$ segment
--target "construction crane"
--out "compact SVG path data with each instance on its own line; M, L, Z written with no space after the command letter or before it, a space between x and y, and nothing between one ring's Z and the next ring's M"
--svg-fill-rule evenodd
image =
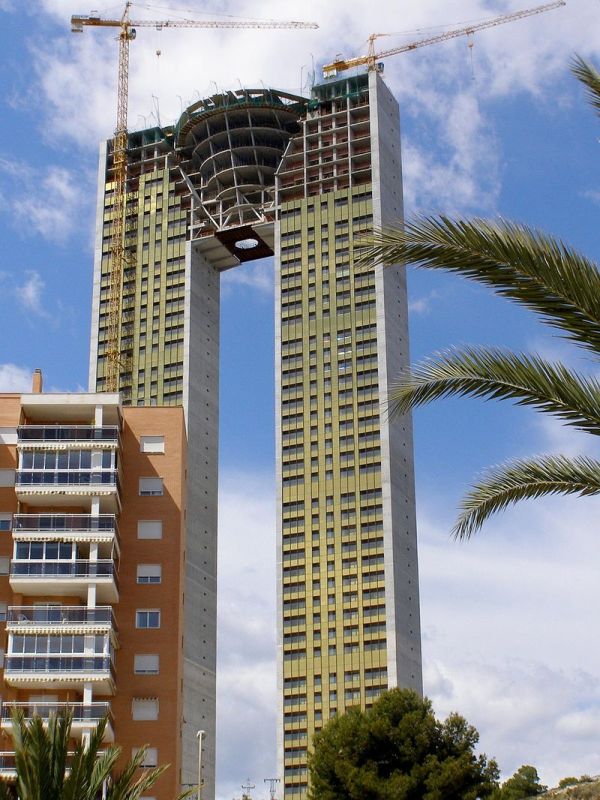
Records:
M94 14L87 16L71 16L71 30L75 33L82 33L84 27L104 27L119 29L119 49L117 117L113 146L114 189L113 220L110 243L110 256L108 280L108 306L106 348L105 391L112 392L119 390L119 373L122 362L119 350L119 340L122 278L125 262L124 224L126 204L127 146L128 139L127 124L129 66L129 45L136 37L136 28L153 28L160 30L167 28L244 29L318 29L317 23L270 20L208 20L204 21L188 20L130 20L131 2L126 2L124 11L120 19L104 19Z
M468 36L480 31L520 19L549 11L566 5L566 0L556 0L556 1L521 11L503 15L484 21L423 39L390 49L375 53L375 44L377 39L390 34L375 33L368 37L369 46L367 55L348 59L338 58L333 62L323 67L323 76L327 78L334 77L338 72L360 66L367 65L370 71L378 69L378 64L381 60L394 55L410 51L426 46L464 35Z

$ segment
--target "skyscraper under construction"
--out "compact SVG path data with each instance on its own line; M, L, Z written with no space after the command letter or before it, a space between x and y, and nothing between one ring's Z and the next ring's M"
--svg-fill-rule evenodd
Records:
M123 278L119 336L120 388L125 403L136 405L184 405L188 432L187 515L184 624L182 783L194 783L197 766L197 730L206 730L205 799L214 796L219 303L220 273L252 259L275 256L277 446L279 762L285 797L304 797L307 786L307 751L311 736L329 718L354 705L369 706L382 690L398 684L421 690L419 610L411 419L389 420L382 403L390 382L408 359L407 304L402 268L356 269L361 237L373 227L402 218L402 188L398 105L376 69L359 74L332 78L314 87L309 99L274 90L240 90L217 95L189 106L175 126L129 134L125 241L127 257ZM89 389L100 392L105 387L114 167L110 142L101 151Z

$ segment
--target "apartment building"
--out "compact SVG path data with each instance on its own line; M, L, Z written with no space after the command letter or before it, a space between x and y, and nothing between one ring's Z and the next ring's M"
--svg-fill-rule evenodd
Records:
M143 744L149 745L146 765L171 764L152 791L153 800L172 800L181 789L184 543L186 439L182 408L124 408L117 393L42 393L40 373L36 373L31 394L0 394L0 622L6 629L2 640L1 735L0 778L14 777L14 760L10 750L10 711L17 706L28 717L36 713L44 717L67 705L73 715L73 738L86 737L101 717L108 715L106 741L120 744L124 762Z

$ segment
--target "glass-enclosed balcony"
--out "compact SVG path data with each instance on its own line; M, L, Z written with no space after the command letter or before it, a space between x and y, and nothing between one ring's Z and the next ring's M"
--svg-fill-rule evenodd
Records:
M51 702L47 703L31 702L14 702L9 700L3 702L0 711L0 725L3 730L12 731L12 713L13 709L21 711L27 721L37 715L46 721L52 716L67 709L72 715L71 737L76 738L81 738L82 734L93 729L102 718L108 717L108 723L106 727L104 737L107 742L114 742L114 733L110 702L95 702L86 704L79 702L69 703Z
M119 507L120 483L118 469L59 469L49 466L38 469L19 469L16 474L15 489L18 499L30 505L89 505L93 496L99 497L102 512L117 512ZM46 456L55 454L42 453Z
M8 782L12 782L16 780L17 775L15 753L11 751L0 751L0 780Z
M114 692L113 641L110 634L80 634L60 631L60 633L10 633L8 639L8 652L4 664L4 679L7 685L18 687L25 687L33 685L40 687L50 684L54 688L71 688L76 687L83 690L85 683L93 683L97 692L107 694Z
M45 513L41 514L16 514L13 518L12 528L14 540L46 540L59 539L63 541L86 542L111 542L118 539L118 530L116 516L112 514L103 514L95 516L83 514L66 514Z
M119 446L119 426L65 425L24 425L17 428L18 446L27 448L72 446L96 448L115 447Z
M7 613L6 625L8 633L41 633L58 630L68 632L92 633L101 632L116 634L117 629L112 606L100 606L92 608L85 606L70 606L55 604L41 604L33 606L9 606Z
M118 601L118 580L115 562L111 559L62 559L50 560L46 558L42 560L24 559L17 557L11 561L10 572L10 584L13 591L21 594L35 596L71 596L75 595L85 599L90 585L95 584L97 600L102 603L113 603Z

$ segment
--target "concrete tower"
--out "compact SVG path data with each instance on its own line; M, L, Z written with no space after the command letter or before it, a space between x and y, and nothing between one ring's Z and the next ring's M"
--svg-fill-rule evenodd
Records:
M421 689L419 613L411 433L409 418L391 424L379 405L389 383L408 357L407 310L404 276L399 268L356 271L357 237L373 226L401 218L402 202L398 106L378 73L373 72L316 85L309 100L276 90L242 90L213 96L188 108L175 127L130 134L126 234L130 263L124 271L120 336L121 366L120 387L125 403L136 405L184 405L189 441L184 624L182 783L194 782L197 765L196 730L207 730L204 798L214 797L219 272L258 258L276 256L277 468L278 497L279 757L285 797L304 796L307 787L306 752L311 735L330 716L354 704L369 705L382 689L398 684ZM103 390L112 192L112 153L104 146L100 162L90 382L93 391Z

